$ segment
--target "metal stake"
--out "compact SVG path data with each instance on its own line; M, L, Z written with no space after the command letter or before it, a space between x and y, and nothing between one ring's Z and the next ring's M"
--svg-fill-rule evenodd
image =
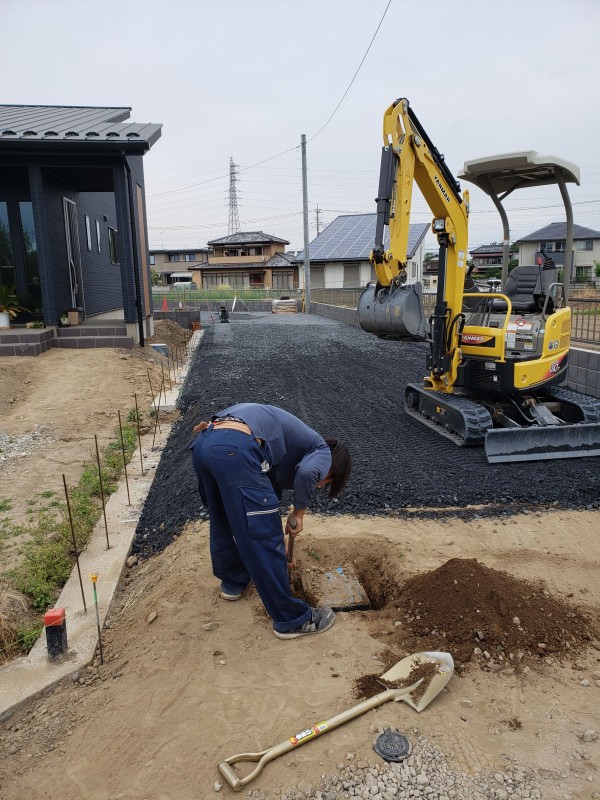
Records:
M137 394L134 393L135 404L136 418L139 448L140 454L141 474L144 475L143 461L141 439L140 424L138 407L137 398Z
M105 508L105 503L101 470L101 465L99 452L97 435L95 435L95 444L97 460L99 480L100 489L102 506L105 528L107 544L107 549L110 549L108 530Z
M118 410L118 414L120 434L121 445L123 460L123 465L126 483L128 499L128 505L131 505L130 493L129 489L127 469L124 441L122 425L121 420L120 410Z
M90 578L93 584L93 591L95 607L98 636L100 663L102 666L103 662L103 654L100 622L96 586L96 582L98 577L98 573L91 573Z
M154 393L151 380L149 368L147 371L150 388L152 398L154 399ZM161 422L158 422L158 426L159 432L161 432L160 423ZM159 394L159 405L160 403L160 392Z
M65 475L62 474L65 494L70 526L72 537L74 550L82 597L84 609L87 613L87 608L85 598L79 562L79 555L76 540L73 523Z
M154 448L157 428L158 421L160 410L160 397L161 395L159 390L158 401L158 405L156 408L156 417L153 437L152 448ZM161 391L162 389L162 383L161 385Z

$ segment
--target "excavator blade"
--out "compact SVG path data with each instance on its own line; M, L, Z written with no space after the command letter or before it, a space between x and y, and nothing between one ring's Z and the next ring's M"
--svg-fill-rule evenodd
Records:
M419 282L411 286L406 285L389 288L385 287L376 291L375 283L367 285L359 297L357 306L359 325L367 332L372 333L380 338L395 340L424 340L427 324L422 299L422 286Z
M549 426L536 426L524 428L498 428L489 430L486 435L484 446L488 463L516 462L600 456L600 423L578 423L574 424Z

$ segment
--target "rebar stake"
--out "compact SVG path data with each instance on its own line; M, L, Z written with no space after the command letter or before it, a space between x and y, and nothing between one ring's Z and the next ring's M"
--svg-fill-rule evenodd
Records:
M130 493L129 488L127 468L125 449L123 433L120 411L118 409L118 415L120 434L121 445L123 460L123 465L125 477L128 499L128 505L131 505Z
M63 481L70 526L76 563L78 574L84 609L87 613L87 608L83 586L79 562L79 556L73 523L69 498L65 474L62 474Z
M97 460L98 472L102 506L105 528L107 545L107 549L110 549L108 530L105 508L105 502L101 469L101 465L99 452L97 435L95 435L95 445Z
M152 398L154 398L154 394L149 368L147 371L150 388ZM158 428L159 432L161 432L160 421L158 423ZM160 393L159 395L159 405L160 403Z
M100 663L103 666L103 653L100 622L96 586L96 582L98 577L98 573L91 573L90 578L93 584L93 591L96 617L98 636Z
M143 461L141 440L140 421L138 407L137 398L137 394L134 393L135 406L137 430L140 455L141 474L144 475Z
M154 448L157 428L158 420L160 412L160 390L159 393L158 405L155 410L156 410L156 417L153 437L152 448ZM161 385L161 391L162 389L162 383Z

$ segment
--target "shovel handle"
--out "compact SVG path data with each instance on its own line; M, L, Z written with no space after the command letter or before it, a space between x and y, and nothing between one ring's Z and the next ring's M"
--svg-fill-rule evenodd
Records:
M293 531L289 534L288 541L287 556L288 566L293 563L293 555L295 538L296 534L292 532L297 528L297 522L294 517L290 517L288 521L290 527Z
M222 761L218 765L219 771L234 791L238 792L261 772L265 765L276 758L336 728L376 707L391 700L398 701L410 694L421 684L424 679L420 680L408 687L397 689L389 689L361 702L353 707L334 716L324 722L313 725L306 729L264 751L257 753L244 753L233 756ZM237 763L247 761L258 762L256 768L243 778L239 778L233 768Z

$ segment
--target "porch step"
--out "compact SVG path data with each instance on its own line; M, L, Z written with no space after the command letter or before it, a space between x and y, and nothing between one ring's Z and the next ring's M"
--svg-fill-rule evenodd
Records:
M53 347L76 349L114 348L133 349L133 338L127 335L126 325L115 322L107 324L87 324L56 329L56 337L52 343Z

